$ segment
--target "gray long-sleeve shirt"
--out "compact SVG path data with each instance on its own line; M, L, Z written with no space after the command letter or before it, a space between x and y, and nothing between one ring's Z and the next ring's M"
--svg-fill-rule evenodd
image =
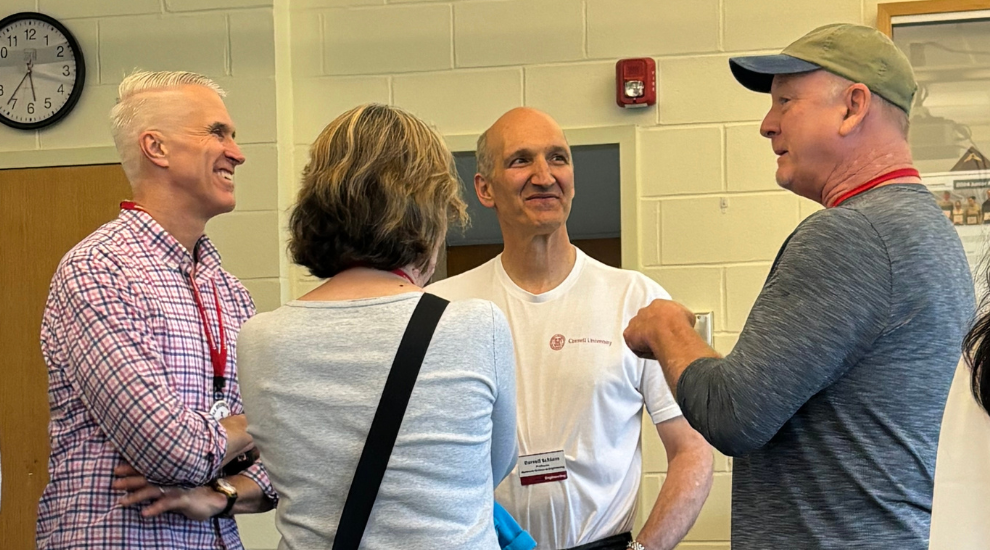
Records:
M975 311L973 286L962 245L929 192L920 185L889 185L872 190L806 219L784 243L733 351L723 359L701 359L689 365L678 384L678 401L687 420L721 452L735 456L733 472L732 541L734 550L816 548L927 549L936 451L942 413L963 337Z

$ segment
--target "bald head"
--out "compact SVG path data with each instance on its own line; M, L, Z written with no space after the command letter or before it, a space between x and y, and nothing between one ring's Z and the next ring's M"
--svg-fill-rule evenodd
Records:
M527 107L519 107L506 112L489 128L479 137L476 150L477 166L478 173L486 179L492 179L495 165L505 154L505 144L506 138L531 128L538 127L550 133L556 133L566 145L566 139L562 131L554 119L549 115L541 111Z

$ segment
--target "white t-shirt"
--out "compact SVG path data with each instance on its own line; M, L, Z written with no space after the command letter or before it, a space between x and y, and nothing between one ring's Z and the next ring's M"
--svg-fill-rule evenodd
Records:
M627 348L621 335L629 320L653 299L670 297L661 286L640 273L612 268L584 255L578 248L575 266L569 276L555 289L536 296L514 285L502 266L501 255L472 271L432 284L428 291L450 300L476 298L490 300L503 310L511 328L516 358L518 436L520 459L517 466L496 490L496 498L538 542L540 548L559 549L585 544L632 529L641 474L641 418L644 402L655 424L681 415L657 362L639 359ZM567 479L523 486L518 472L525 456L563 450L566 459Z

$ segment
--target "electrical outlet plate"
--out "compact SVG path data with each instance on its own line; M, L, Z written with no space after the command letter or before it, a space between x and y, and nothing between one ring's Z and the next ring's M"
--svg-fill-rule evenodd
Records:
M700 335L709 346L713 346L713 312L703 312L701 313L695 313L696 322L694 327L696 332Z

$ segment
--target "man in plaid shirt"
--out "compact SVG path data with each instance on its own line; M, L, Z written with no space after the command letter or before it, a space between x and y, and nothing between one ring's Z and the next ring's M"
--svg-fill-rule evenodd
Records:
M204 233L206 221L235 207L233 170L245 160L234 139L234 127L221 98L223 91L207 78L190 73L169 72L132 74L120 84L120 100L110 113L114 137L135 201L122 204L121 215L83 240L64 257L52 281L41 330L41 345L49 375L51 457L49 461L50 481L40 501L36 543L41 549L81 548L242 549L233 514L265 511L278 501L262 465L256 462L234 475L224 475L223 466L252 448L236 379L235 342L241 324L256 312L247 290L221 266L219 254Z

